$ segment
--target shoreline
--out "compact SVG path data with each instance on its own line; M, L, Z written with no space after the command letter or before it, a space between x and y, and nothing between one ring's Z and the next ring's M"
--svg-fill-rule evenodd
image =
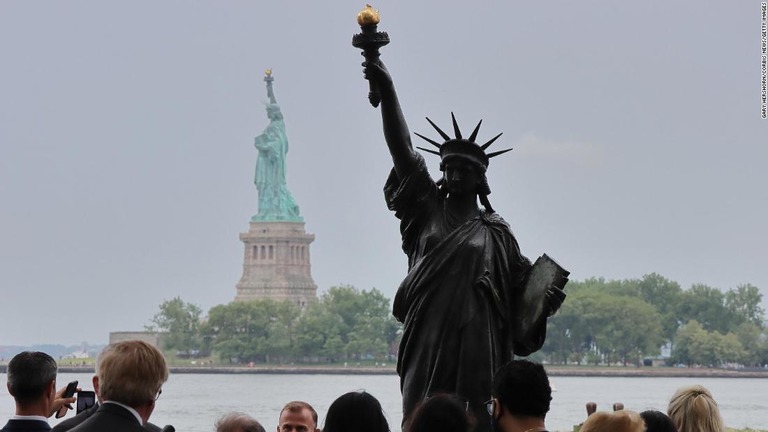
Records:
M557 377L681 377L698 378L702 377L715 378L768 378L768 370L756 369L729 370L723 369L695 368L649 367L640 368L630 367L591 367L544 365L549 376ZM202 366L173 366L169 367L171 374L280 374L313 375L396 375L395 367L354 367L332 366L297 366L261 365L252 367ZM60 373L94 373L94 366L62 366L58 368ZM5 366L0 364L0 373L5 373Z

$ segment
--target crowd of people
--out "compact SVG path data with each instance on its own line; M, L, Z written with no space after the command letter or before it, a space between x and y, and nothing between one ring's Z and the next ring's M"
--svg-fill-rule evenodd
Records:
M92 380L98 404L52 427L48 424L48 418L61 409L71 409L76 397L66 397L64 389L56 390L57 365L54 359L42 352L23 352L12 358L7 367L7 387L15 402L15 413L0 432L66 432L146 432L175 432L172 425L161 427L148 422L170 373L165 360L158 348L141 341L125 341L108 345L97 357L96 372ZM405 419L402 428L405 432L469 432L489 429L494 432L547 432L545 422L552 398L552 392L547 375L542 365L524 360L513 360L495 372L490 398L486 403L487 418L476 418L467 401L453 394L433 394L422 401L411 415ZM718 407L710 392L702 386L691 386L678 390L671 398L666 413L651 410L638 413L614 405L614 411L596 411L594 404L588 404L588 418L577 428L582 432L725 432ZM380 403L374 396L364 391L343 394L330 405L321 430L316 410L307 402L293 401L286 404L279 414L277 432L388 432L392 430ZM220 417L211 427L217 432L266 432L261 423L246 413L230 412Z

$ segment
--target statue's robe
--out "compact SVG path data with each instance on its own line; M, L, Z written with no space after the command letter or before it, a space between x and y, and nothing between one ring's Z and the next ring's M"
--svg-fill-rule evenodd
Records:
M506 222L495 213L489 214L478 209L477 216L465 222L454 222L436 185L429 175L421 155L410 173L399 179L393 169L384 189L388 206L401 221L402 247L408 257L409 273L397 290L392 314L405 325L398 355L397 370L401 379L404 423L424 398L436 393L456 393L469 403L469 408L476 418L477 430L488 430L488 416L483 403L491 397L492 376L496 369L513 358L513 354L526 355L539 349L544 342L546 317L537 321L536 328L524 335L515 334L515 320L526 274L532 263L521 253L517 242Z
M257 216L258 220L286 220L300 217L298 206L287 188L286 177L286 157L288 150L288 141L284 122L281 118L272 118L270 123L261 135L257 136L255 140L255 145L259 152L255 170L254 182L259 192L259 212Z

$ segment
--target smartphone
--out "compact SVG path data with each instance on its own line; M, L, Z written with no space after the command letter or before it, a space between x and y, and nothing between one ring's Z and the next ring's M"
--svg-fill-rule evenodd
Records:
M76 415L94 406L96 401L95 392L93 391L86 391L80 390L77 394Z
M77 388L78 382L77 380L69 382L62 396L64 398L68 398L72 397L75 393ZM59 410L56 414L56 418L62 418L71 407L64 405Z

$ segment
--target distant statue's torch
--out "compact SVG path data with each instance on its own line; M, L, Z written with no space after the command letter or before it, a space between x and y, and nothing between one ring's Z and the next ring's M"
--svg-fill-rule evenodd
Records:
M367 62L371 63L378 62L380 55L379 48L386 45L390 42L387 32L377 32L377 26L380 21L379 13L370 6L372 5L367 5L357 16L357 21L361 28L362 32L353 36L352 43L354 47L362 49ZM369 81L369 101L373 107L377 107L381 100L381 95L379 91L378 86L374 81Z

